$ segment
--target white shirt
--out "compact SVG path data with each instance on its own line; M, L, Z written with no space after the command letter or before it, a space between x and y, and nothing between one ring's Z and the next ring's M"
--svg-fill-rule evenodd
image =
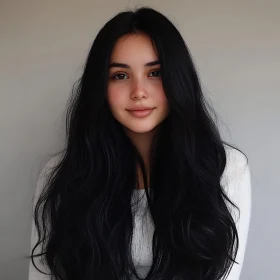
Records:
M239 248L237 253L236 260L239 264L234 263L230 272L226 280L238 280L240 276L243 264L249 229L251 214L251 186L250 169L245 157L242 153L225 145L227 160L225 169L221 179L221 184L228 196L234 204L238 206L240 210L240 216L238 216L238 211L227 202L226 203L231 210L237 228L239 239ZM134 189L133 198L142 197L140 204L141 205L134 218L134 228L132 240L132 255L134 263L138 273L143 277L147 275L152 262L152 241L154 226L149 211L146 211L146 197L144 189ZM43 186L44 180L44 176L52 167L56 162L58 158L52 158L42 170L38 180L34 201L35 204ZM42 274L36 270L30 260L29 269L29 280L50 280L49 276ZM31 247L33 247L37 240L37 236L33 220L32 225ZM40 264L36 262L37 265L41 268Z

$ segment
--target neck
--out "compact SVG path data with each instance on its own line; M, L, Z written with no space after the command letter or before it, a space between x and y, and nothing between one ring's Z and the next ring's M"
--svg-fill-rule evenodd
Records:
M151 147L153 138L155 135L156 131L154 130L144 133L136 133L130 130L126 130L126 133L138 151L143 160L146 167L150 166L149 165L149 160Z
M126 129L125 131L127 135L133 143L137 149L144 162L148 178L147 177L148 183L149 186L149 167L150 163L149 161L151 148L153 139L156 133L158 128L155 129L145 133L136 133L130 130ZM136 186L136 189L144 189L144 184L143 177L141 172L141 168L138 164L136 168L137 170L138 181L139 185Z

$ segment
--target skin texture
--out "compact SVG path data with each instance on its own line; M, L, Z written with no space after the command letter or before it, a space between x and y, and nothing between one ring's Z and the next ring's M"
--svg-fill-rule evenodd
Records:
M157 61L158 59L150 39L146 34L131 34L120 37L115 46L111 55L110 65L116 63L126 64L128 67L119 66L117 67L113 65L109 69L108 92L108 104L113 115L119 123L121 123L126 133L134 143L139 151L145 162L147 162L147 160L152 139L160 124L167 116L169 112L169 106L163 88L160 73L160 64L145 66L149 62ZM138 118L130 114L128 110L135 106L146 106L154 108L153 112L149 116L142 118Z

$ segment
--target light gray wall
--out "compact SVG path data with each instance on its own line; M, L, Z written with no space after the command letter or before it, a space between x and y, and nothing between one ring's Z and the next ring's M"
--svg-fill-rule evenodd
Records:
M62 148L64 134L61 122L62 113L73 83L79 77L82 64L92 41L100 27L114 14L127 6L133 7L137 4L152 6L167 15L181 31L193 55L200 74L205 92L209 95L218 113L226 125L220 125L225 138L236 144L248 155L251 169L253 202L252 215L247 249L241 279L278 279L279 243L280 232L277 202L279 195L279 150L280 134L279 130L280 116L279 70L280 66L279 56L280 44L279 28L280 24L280 1L224 0L200 1L196 0L150 1L104 0L94 1L70 1L0 0L0 121L1 136L0 145L0 213L1 224L0 255L0 279L10 280L27 279L28 263L22 256L29 254L32 198L35 188L36 177L50 154L56 152Z

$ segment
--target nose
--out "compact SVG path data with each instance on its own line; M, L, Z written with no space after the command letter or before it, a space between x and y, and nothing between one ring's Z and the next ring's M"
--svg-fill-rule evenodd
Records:
M145 86L143 82L135 82L133 85L133 87L131 91L131 98L135 100L135 99L137 100L138 99L147 98L147 92Z

